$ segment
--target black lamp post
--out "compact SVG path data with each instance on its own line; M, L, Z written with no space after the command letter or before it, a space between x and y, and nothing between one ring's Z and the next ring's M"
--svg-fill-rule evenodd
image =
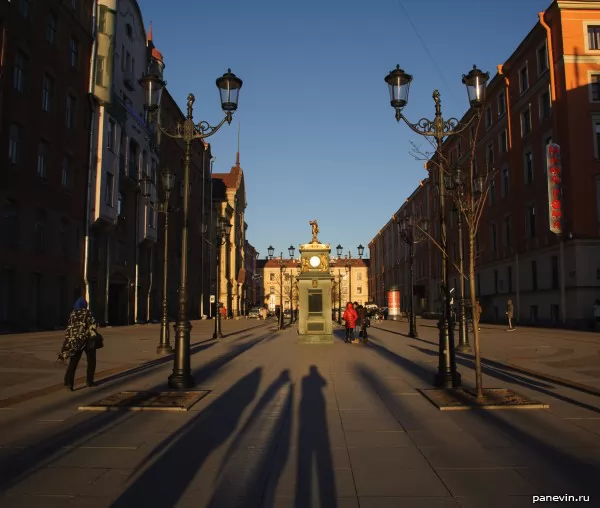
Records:
M293 301L293 271L294 270L290 269L289 277L290 285L290 325L294 322ZM289 252L290 259L294 259L295 248L292 244L288 249L288 254Z
M399 218L393 216L393 220L399 225L401 239L409 247L409 290L410 294L409 301L409 337L414 338L418 338L418 333L416 325L416 315L414 307L414 246L426 238L425 234L428 229L428 223L427 219L422 219L416 220L411 216L405 215Z
M165 128L160 124L157 114L160 106L162 92L166 84L162 79L162 66L154 59L149 67L145 76L139 80L145 91L145 107L149 114L149 120L155 123L160 131L166 136L174 139L183 140L185 145L184 160L184 185L183 208L181 276L181 283L179 291L179 304L177 320L175 327L175 353L173 370L168 382L170 388L181 389L194 387L195 381L191 373L190 360L190 338L191 326L188 316L187 274L188 262L188 234L190 181L192 150L192 141L197 140L202 140L216 133L225 122L231 123L233 114L237 109L239 92L244 82L229 71L215 81L219 90L222 109L225 113L225 117L217 126L213 127L207 121L202 121L196 124L193 120L193 105L196 99L192 93L187 96L187 114L183 124L177 124L173 130Z
M216 286L215 319L213 339L222 338L223 336L221 328L220 296L220 290L221 282L220 278L221 252L221 247L228 241L232 225L222 216L217 216L216 221L216 236L215 240L216 258Z
M170 344L169 335L168 307L167 298L168 287L167 283L168 277L168 222L169 214L175 211L169 207L169 203L170 193L173 191L175 183L175 174L168 167L161 172L161 177L162 187L164 191L164 201L160 202L157 206L151 205L160 213L164 213L164 256L163 279L163 289L162 312L159 344L157 348L157 354L162 355L172 354L173 350ZM142 181L142 194L147 200L152 196L154 184L152 179L145 177Z
M466 85L470 106L475 109L475 114L465 124L460 124L456 118L444 119L442 115L440 93L435 89L432 96L435 104L435 117L433 121L423 118L414 124L408 121L402 112L408 101L409 88L413 77L405 72L398 66L385 77L390 93L391 106L395 109L395 117L398 122L402 119L412 131L422 136L435 138L438 169L439 202L440 244L443 257L441 279L441 286L444 296L445 309L438 324L439 330L439 358L438 371L435 377L435 385L439 387L455 387L461 385L461 377L456 368L454 349L453 331L448 327L451 320L450 295L448 284L448 262L447 241L445 217L445 196L444 173L442 151L443 140L447 137L462 132L470 126L474 119L479 119L481 112L481 107L485 98L486 85L489 75L474 67L467 75L463 75L462 83Z

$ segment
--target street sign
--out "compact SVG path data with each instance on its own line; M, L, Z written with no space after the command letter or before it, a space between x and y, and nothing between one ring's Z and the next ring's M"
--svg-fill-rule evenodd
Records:
M214 295L210 295L210 303L215 303L216 300L216 296Z

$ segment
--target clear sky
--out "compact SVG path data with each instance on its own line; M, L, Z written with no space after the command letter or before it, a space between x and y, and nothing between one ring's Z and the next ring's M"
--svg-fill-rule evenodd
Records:
M165 58L165 76L170 92L182 108L189 91L196 95L195 119L217 124L222 117L215 80L229 68L244 81L234 121L209 139L215 159L214 172L227 172L236 160L238 122L241 129L240 158L247 190L247 240L265 257L269 244L287 257L287 247L311 241L310 219L318 219L321 242L342 246L356 258L358 243L363 243L368 258L368 244L426 175L422 163L411 156L411 139L427 149L427 139L411 134L405 123L396 123L384 76L398 64L413 77L409 100L404 112L411 121L434 116L432 90L440 90L444 117L461 117L467 109L467 95L460 78L475 65L494 76L497 65L503 63L537 22L537 13L550 5L550 0L306 0L239 0L217 1L181 0L138 0L147 26L152 21L154 42Z

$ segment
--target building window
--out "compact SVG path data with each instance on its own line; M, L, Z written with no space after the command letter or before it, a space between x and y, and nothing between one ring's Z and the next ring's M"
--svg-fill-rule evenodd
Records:
M532 262L531 260L531 270L532 286L532 290L537 290L538 288L537 266L537 263L534 259Z
M126 33L127 37L131 39L133 36L133 29L131 24L127 24L126 27Z
M552 285L552 289L558 289L559 285L559 278L558 257L556 256L551 256L551 265Z
M99 12L98 31L105 34L107 33L106 28L107 30L107 14L108 10L107 6L103 5L99 6Z
M508 149L508 144L507 131L505 128L501 133L499 137L499 149L500 153L507 153Z
M508 196L509 192L509 171L508 167L506 167L502 169L502 177L501 192L502 198L506 198Z
M42 107L43 111L48 112L50 111L54 87L54 80L46 73L43 78L42 87Z
M590 82L591 100L595 102L600 102L600 74L592 74L590 77Z
M543 45L537 50L537 63L538 75L542 74L548 70L548 60L547 45L545 40Z
M57 16L53 13L49 13L48 16L46 26L46 41L50 44L54 44L56 39L57 29Z
M362 273L360 272L358 272L356 277L357 281L362 281Z
M529 109L528 107L528 109L521 113L521 126L522 136L524 136L530 133L532 125L531 124L531 113Z
M26 70L28 62L28 58L26 54L22 51L18 50L15 56L15 62L13 76L13 87L15 91L22 92L24 91L25 85Z
M498 96L497 100L498 106L498 117L500 117L504 115L506 111L506 96L505 91L501 91Z
M528 74L527 66L524 67L519 70L519 85L520 93L524 93L529 87Z
M114 175L110 173L106 173L105 194L105 203L110 207L114 206L113 205L114 182Z
M105 66L106 58L99 55L96 60L95 79L95 84L100 87L104 87Z
M65 156L62 162L62 166L61 183L64 188L69 188L71 185L71 179L70 162L69 158Z
M549 117L551 113L551 100L549 91L545 91L540 97L540 119L544 119Z
M361 286L357 286L356 293L358 294L362 294L362 288Z
M71 94L67 95L65 115L65 122L67 128L73 128L75 123L75 116L76 100Z
M275 294L275 290L273 286L271 286L270 289L270 293L271 295Z
M595 157L600 160L600 118L596 118L594 122L595 144Z
M37 173L38 177L42 180L47 180L47 160L48 144L42 140L39 144L38 148L37 169Z
M79 59L79 44L77 40L76 39L72 37L70 40L70 47L69 45L70 53L70 63L71 67L76 68L78 67Z
M490 181L489 194L489 200L488 202L490 207L494 206L495 200L495 179L493 176Z
M533 171L533 156L531 151L526 151L524 159L524 176L525 184L532 184L534 176Z
M492 113L491 106L489 106L486 108L485 115L485 123L486 129L489 129L492 125Z
M508 266L507 269L507 278L508 292L511 293L513 292L512 275L512 266Z
M275 275L272 271L270 274L269 280L271 281L275 281Z
M590 50L600 50L600 26L594 25L588 27L588 45Z
M119 217L123 217L124 215L124 199L125 201L124 194L121 192L118 193L117 213Z
M504 239L503 237L505 247L509 247L511 244L511 223L510 216L506 216L504 219L504 225L503 229L504 229L503 233Z
M20 127L15 124L11 124L9 130L9 140L8 155L9 161L13 164L19 164L20 160L21 136L21 131Z
M490 227L491 242L492 252L496 252L497 250L497 229L496 224L492 224Z
M490 165L494 162L494 156L493 143L489 143L487 146L486 155L486 162L489 166Z
M499 278L498 270L494 270L494 293L498 295Z
M525 216L526 220L526 236L529 238L534 238L536 235L536 227L535 206L530 206L526 208L526 212Z
M114 148L115 142L114 143L115 131L115 123L114 121L109 119L107 129L107 148L112 151L114 152Z
M597 215L597 220L600 224L600 176L596 176L596 195Z

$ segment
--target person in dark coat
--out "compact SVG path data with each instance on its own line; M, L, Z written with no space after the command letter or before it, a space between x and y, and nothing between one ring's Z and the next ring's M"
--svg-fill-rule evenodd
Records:
M359 305L358 310L359 335L359 336L365 344L367 341L367 328L369 324L369 319L367 309L361 305Z
M94 382L94 378L96 366L96 350L93 346L91 339L92 335L92 329L96 327L97 323L88 307L87 302L82 296L75 303L74 308L70 315L62 348L58 358L62 361L69 361L65 374L64 380L64 384L69 391L73 391L75 374L80 359L85 350L87 364L87 372L86 383L88 387L97 386Z
M345 310L343 316L345 323L345 342L348 343L352 342L354 338L354 329L356 325L357 319L357 314L353 306L352 302L348 302Z

